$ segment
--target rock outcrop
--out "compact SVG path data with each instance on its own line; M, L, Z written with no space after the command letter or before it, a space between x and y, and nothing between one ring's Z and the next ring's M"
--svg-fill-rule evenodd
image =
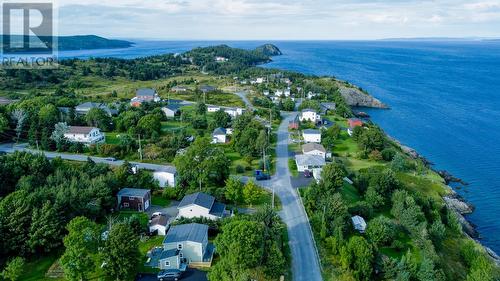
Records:
M277 56L282 55L282 53L280 49L276 46L272 44L266 44L256 48L255 51L260 52L267 56Z
M389 107L384 104L379 100L361 91L360 89L352 87L341 86L339 89L340 93L348 105L358 107L366 107L386 109Z

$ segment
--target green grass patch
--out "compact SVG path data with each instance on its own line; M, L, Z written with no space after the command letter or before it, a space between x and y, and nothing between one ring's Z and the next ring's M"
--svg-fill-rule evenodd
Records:
M152 203L152 205L164 207L168 207L170 205L171 201L163 196L162 194L154 194L151 201Z
M120 143L120 133L116 133L110 132L109 133L105 133L106 139L106 143L108 144L112 144L116 145Z
M30 281L59 281L66 280L63 278L50 278L45 276L48 270L58 259L58 255L51 255L49 256L41 257L36 260L27 262L24 267L24 272L19 280Z
M117 218L121 221L127 220L131 217L134 216L138 216L142 226L145 227L148 225L149 219L148 215L146 213L142 212L133 211L123 210L124 211L120 211Z
M410 190L416 192L420 192L424 194L432 197L438 201L442 201L442 196L446 195L449 191L447 190L442 182L442 179L438 180L430 179L420 176L416 176L412 174L406 173L397 173L396 175L397 179L401 182Z
M288 161L288 163L289 169L293 177L298 177L299 175L297 166L295 160L293 158L289 158Z
M344 183L344 185L340 193L341 193L344 199L350 204L352 204L361 200L361 198L359 194L357 189L354 186L347 183Z
M164 240L164 236L155 236L153 237L147 237L142 239L139 244L139 250L141 254L142 259L139 267L138 272L143 273L156 273L160 270L158 269L143 265L145 264L147 260L147 255L146 257L147 252L155 247L162 246L163 240Z

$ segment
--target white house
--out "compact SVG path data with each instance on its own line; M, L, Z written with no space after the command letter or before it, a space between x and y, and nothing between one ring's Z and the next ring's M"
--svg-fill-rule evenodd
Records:
M285 91L284 89L283 95L286 97L290 97L291 95L291 90L290 89L286 89Z
M151 233L155 233L158 235L165 236L169 225L169 219L170 219L167 215L159 213L154 213L149 221L149 232Z
M315 123L320 122L321 120L321 115L318 114L315 110L311 109L303 109L299 117L299 119L301 122L308 121Z
M214 220L222 218L226 212L226 205L215 201L214 197L205 193L199 192L184 196L184 197L177 207L179 211L178 216L180 218L200 218L200 217L209 219Z
M263 94L265 96L269 96L270 92L268 91L264 91Z
M188 264L194 264L210 266L212 259L214 250L213 245L208 243L208 226L203 224L193 223L185 224L172 226L167 233L163 242L163 248L161 251L157 267L162 270L175 269L185 271Z
M261 77L260 77L256 79L256 83L259 84L261 84L265 82L265 78Z
M165 106L161 108L162 111L166 117L171 118L175 117L178 112L180 112L180 105L178 104L171 104L166 106Z
M161 188L170 187L175 187L176 183L176 181L177 171L175 167L171 166L165 166L165 167L158 170L153 173L153 175L154 179L158 181Z
M230 59L220 56L218 56L214 59L218 62L225 62L229 60Z
M317 168L321 168L325 166L326 164L325 160L323 157L316 155L296 155L295 158L297 168L299 172L303 172L307 170L311 171Z
M275 92L275 96L279 97L283 96L284 92L283 94L283 90L276 90Z
M235 118L242 115L244 111L242 108L226 108L224 111L229 114L232 118Z
M221 108L220 106L208 105L207 108L207 112L212 113L219 111Z
M88 145L102 143L105 141L105 136L98 128L92 127L69 126L69 130L63 135L68 141L73 142L82 143Z
M323 145L316 143L307 143L302 146L302 153L306 155L316 155L326 158L326 150L323 146Z
M308 91L307 97L308 99L312 99L312 98L317 96L318 94L317 93L313 93L311 90L309 93Z
M306 129L305 131L304 129L302 135L305 142L308 143L321 143L321 132L318 130L310 129Z
M348 130L347 131L348 135L352 137L354 132L354 129L350 127L346 129Z
M355 229L356 230L360 232L360 233L364 233L366 229L367 225L365 221L362 217L355 215L357 216L352 217L352 222Z
M227 139L227 133L226 129L222 128L217 128L213 131L212 138L212 143L216 144L217 143L226 143Z

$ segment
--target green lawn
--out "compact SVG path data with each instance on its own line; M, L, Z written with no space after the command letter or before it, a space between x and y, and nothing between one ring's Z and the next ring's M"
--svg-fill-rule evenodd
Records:
M45 276L49 268L56 262L59 257L56 255L49 255L51 256L41 257L33 261L27 262L24 268L26 269L24 273L19 280L28 281L59 281L66 280L63 278L50 278Z
M148 238L148 237L141 240L139 244L139 248L141 255L142 258L141 263L139 267L139 272L144 273L156 273L159 271L158 269L145 266L144 265L147 259L146 255L148 251L155 247L159 246L163 246L162 245L164 238L164 236L153 236L155 237Z
M162 194L153 194L152 199L152 205L164 207L168 207L170 205L171 201L163 196Z
M136 216L138 216L140 220L142 226L146 227L149 221L148 215L146 213L134 211L129 211L123 210L118 213L118 220L125 220L135 215Z
M106 143L109 144L119 144L120 140L120 133L107 132L109 133L105 133L106 139Z
M298 177L299 173L298 174L298 170L295 160L293 158L289 158L288 161L288 163L289 169L293 177Z
M344 183L344 185L340 193L341 193L344 199L350 204L356 203L357 202L361 200L361 198L359 194L357 189L354 186L347 183Z

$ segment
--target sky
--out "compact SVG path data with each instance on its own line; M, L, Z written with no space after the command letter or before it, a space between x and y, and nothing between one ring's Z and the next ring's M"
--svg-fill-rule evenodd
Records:
M168 40L187 39L212 40L315 40L370 39L393 38L438 37L500 37L500 0L303 0L124 0L120 1L106 0L57 0L59 17L58 29L60 35L94 34L113 38L135 38Z

